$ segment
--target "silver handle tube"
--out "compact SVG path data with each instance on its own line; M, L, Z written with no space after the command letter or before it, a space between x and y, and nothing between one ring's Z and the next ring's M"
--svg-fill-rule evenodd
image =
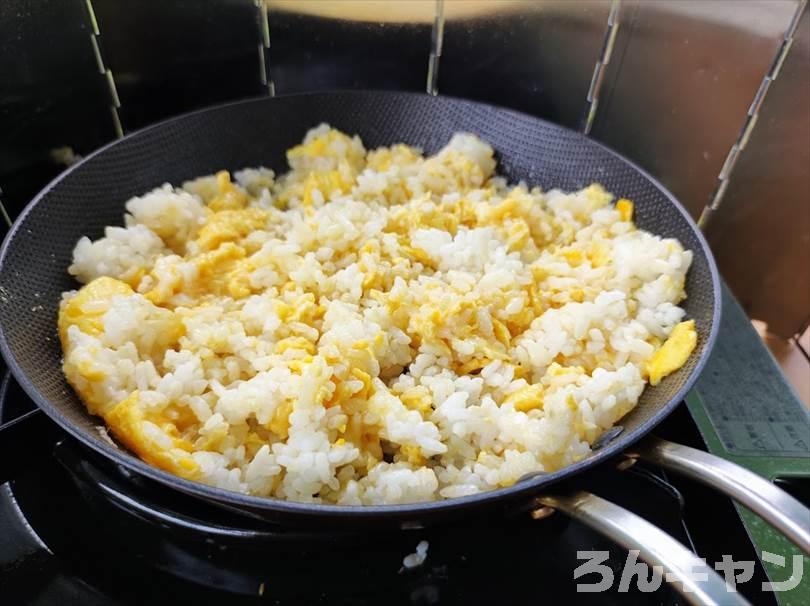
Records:
M590 493L581 491L568 495L548 495L537 498L537 502L545 507L557 510L590 527L628 549L636 549L642 559L652 566L660 566L663 570L665 579L669 582L676 581L676 587L687 601L696 606L741 606L750 604L742 595L729 588L723 579L701 559L675 539L643 518L611 502Z
M636 457L700 482L720 491L743 505L771 524L810 556L810 510L796 499L769 481L745 468L717 456L693 448L652 437L644 440L625 454L631 457Z

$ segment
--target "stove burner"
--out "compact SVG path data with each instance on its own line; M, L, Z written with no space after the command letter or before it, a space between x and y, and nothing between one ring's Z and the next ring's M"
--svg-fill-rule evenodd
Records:
M238 544L256 546L268 542L288 542L349 540L363 537L348 530L309 531L269 524L211 505L135 475L124 468L99 459L97 455L63 439L54 448L55 457L68 472L84 498L96 509L112 506L144 522L157 525L181 537Z
M620 571L626 554L597 535L557 514L539 522L528 517L463 519L459 523L421 530L387 532L370 535L336 529L326 533L302 533L260 524L159 487L152 486L99 465L75 443L63 441L54 448L61 466L52 465L47 476L20 480L14 483L13 496L34 528L55 553L81 550L82 556L72 563L74 573L114 596L122 594L121 586L114 588L110 580L115 579L141 600L160 598L140 582L136 588L131 581L158 574L195 593L207 591L246 596L270 596L280 603L358 603L379 602L390 593L407 596L413 604L433 604L445 599L469 601L487 595L486 601L501 603L504 595L516 590L527 597L537 591L575 595L573 575L577 548L610 550ZM620 474L624 491L647 498L677 526L680 519L680 504L669 491L660 488L645 469ZM43 481L54 486L65 510L58 522L51 511L37 511ZM402 560L422 539L429 542L428 559L422 567L410 571L402 570ZM665 603L671 591L665 586L647 603ZM61 526L67 518L71 527Z
M680 604L679 596L666 584L654 593L618 593L618 581L607 593L578 593L573 575L582 560L577 558L577 550L603 550L611 554L607 563L619 578L628 552L558 513L537 522L528 515L463 516L453 523L424 529L359 531L351 527L315 531L271 524L208 504L138 476L96 455L65 435L55 444L44 441L40 448L54 452L0 491L0 536L11 537L25 554L6 556L0 547L0 580L11 603L65 601L85 604L164 603L170 595L172 602L202 604L262 599L278 604L324 603L341 604L400 602L415 604L456 603L531 603L569 599L578 604ZM689 546L690 540L684 524L684 499L660 472L637 465L622 473L606 466L587 488L643 516ZM0 420L11 419L32 407L13 380L0 398ZM427 559L420 568L403 570L403 560L423 539L429 542ZM10 569L8 561L23 562L35 571L34 578ZM42 574L58 575L59 584L42 584ZM53 590L51 599L40 594Z

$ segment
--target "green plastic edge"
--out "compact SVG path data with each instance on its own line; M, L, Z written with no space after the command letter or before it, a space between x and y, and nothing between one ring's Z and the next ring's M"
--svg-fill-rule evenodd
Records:
M725 449L710 420L701 396L697 390L692 390L686 398L686 404L706 443L709 452L746 468L772 481L776 478L793 476L804 477L809 476L808 462L806 458L794 457L778 457L744 456L732 454ZM783 535L745 507L735 503L735 507L742 519L749 536L758 554L764 551L785 556L787 565L783 568L768 562L762 562L770 581L777 582L785 580L791 576L793 555L802 555L804 570L807 573L810 559ZM810 573L804 575L798 586L789 591L773 593L779 606L807 606L810 602Z

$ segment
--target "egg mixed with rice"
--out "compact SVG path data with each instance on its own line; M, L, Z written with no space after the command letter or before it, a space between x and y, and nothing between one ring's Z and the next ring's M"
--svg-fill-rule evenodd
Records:
M692 256L677 240L658 237L634 226L632 200L614 198L597 183L574 193L512 185L496 175L492 148L471 134L456 134L441 151L429 157L403 143L367 151L360 140L321 124L287 153L290 171L279 177L266 167L219 173L174 186L168 184L127 202L124 227L107 227L103 238L79 240L69 272L85 286L63 295L59 317L65 375L92 414L102 417L117 441L149 463L182 477L239 492L298 501L354 505L403 503L459 497L510 485L529 472L551 472L588 456L592 444L635 406L644 388L682 366L696 345L696 330L679 306Z

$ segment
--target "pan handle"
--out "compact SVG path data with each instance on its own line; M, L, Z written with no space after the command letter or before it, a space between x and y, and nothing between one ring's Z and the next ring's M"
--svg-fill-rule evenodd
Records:
M542 518L547 508L557 510L590 527L628 549L638 551L640 557L652 566L661 568L667 582L673 582L686 601L696 606L720 605L727 606L742 606L750 604L742 595L729 587L722 578L701 559L674 538L641 517L611 502L588 492L580 491L567 495L549 495L538 497L537 502L544 507L537 511Z
M632 458L639 458L717 489L746 507L774 526L803 551L810 555L810 510L789 494L764 478L743 467L717 456L686 446L650 436L624 454Z

